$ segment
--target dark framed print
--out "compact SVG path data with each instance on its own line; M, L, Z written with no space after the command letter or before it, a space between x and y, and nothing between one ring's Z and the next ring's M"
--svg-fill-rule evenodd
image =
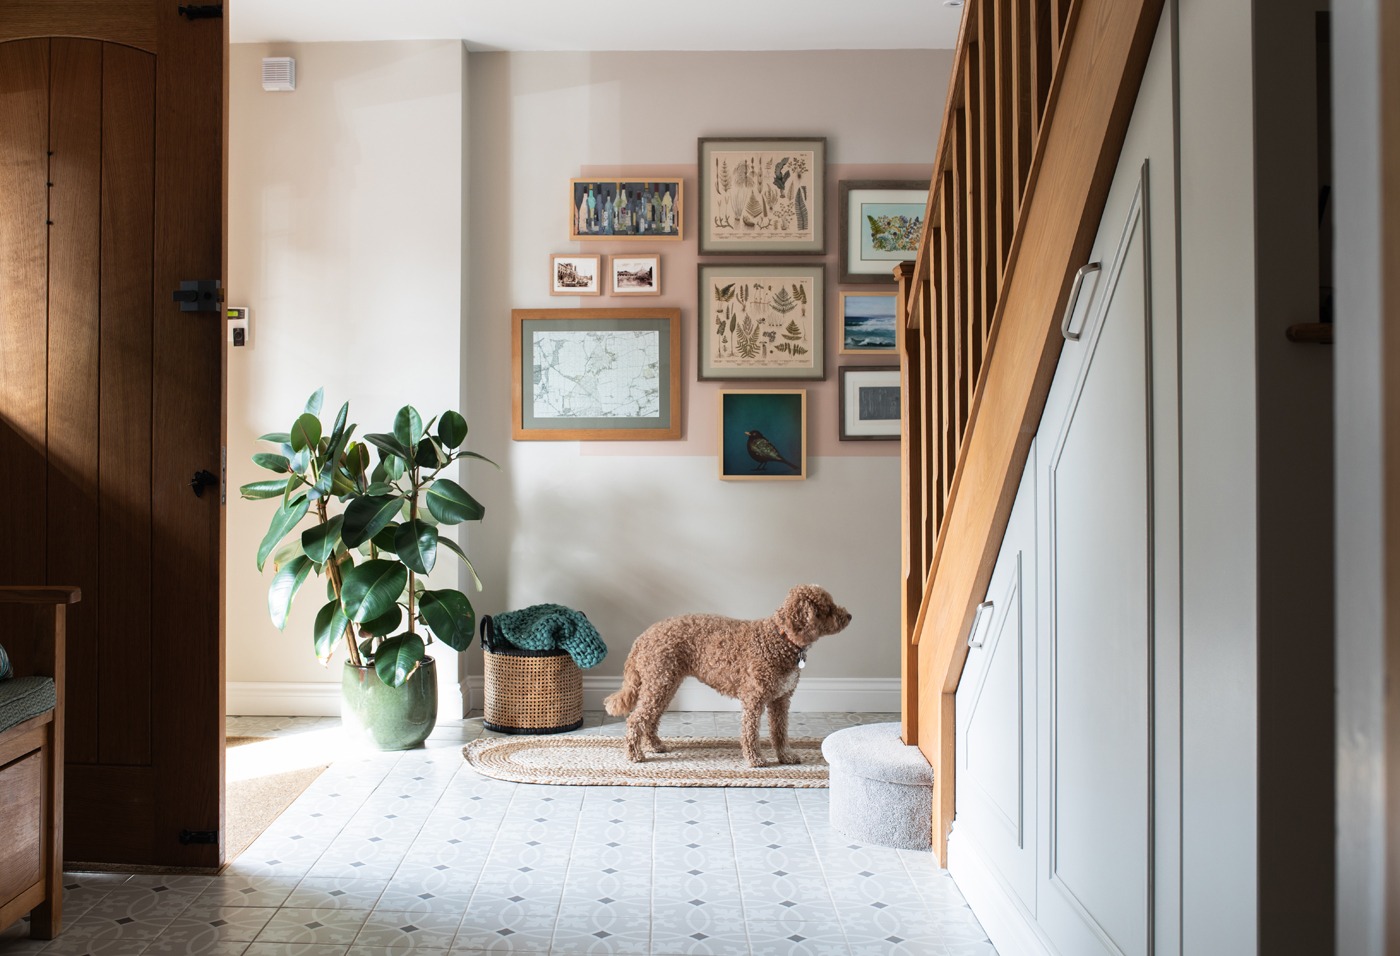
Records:
M840 223L840 283L894 283L893 269L897 263L915 259L922 231L930 184L919 181L860 180L841 180L837 186Z
M899 440L901 432L901 390L899 366L840 366L839 371L840 401L840 440Z
M680 309L595 309L513 310L512 316L513 439L519 440L659 440L680 438Z
M724 480L801 480L806 478L806 390L723 390L719 391L719 477Z
M683 179L648 179L636 177L610 180L576 178L571 180L570 240L679 240L683 238Z
M710 136L698 140L699 192L699 251L701 255L728 254L769 255L819 255L825 252L825 208L826 138L819 137L720 138Z
M824 265L758 265L702 264L698 268L698 333L697 374L699 379L824 379Z

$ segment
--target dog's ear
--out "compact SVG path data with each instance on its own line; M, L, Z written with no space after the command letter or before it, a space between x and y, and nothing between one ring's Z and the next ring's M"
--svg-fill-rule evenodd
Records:
M791 589L777 615L786 630L795 637L806 635L816 623L818 611L816 597L813 593L816 589L809 585L801 585Z

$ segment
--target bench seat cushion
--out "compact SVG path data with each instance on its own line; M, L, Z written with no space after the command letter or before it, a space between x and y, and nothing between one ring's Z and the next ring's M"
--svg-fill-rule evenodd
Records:
M0 683L0 733L22 722L45 713L56 706L56 693L53 678L36 676L10 679Z

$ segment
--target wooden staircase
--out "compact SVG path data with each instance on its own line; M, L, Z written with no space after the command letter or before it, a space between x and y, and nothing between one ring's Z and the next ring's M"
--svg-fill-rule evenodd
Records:
M946 837L954 815L954 698L967 650L966 640L978 602L982 602L1062 345L1060 322L1076 272L1089 255L1163 5L1162 0L968 0L964 10L919 253L898 272L901 315L903 557L903 737L918 745L933 767L933 849L946 866Z

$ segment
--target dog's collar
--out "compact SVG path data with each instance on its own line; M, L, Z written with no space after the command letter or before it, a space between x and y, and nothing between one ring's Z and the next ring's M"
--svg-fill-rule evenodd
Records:
M798 650L798 655L797 666L799 670L805 668L807 661L807 654L808 648L799 644L790 637L786 631L780 629L779 632L786 641Z

